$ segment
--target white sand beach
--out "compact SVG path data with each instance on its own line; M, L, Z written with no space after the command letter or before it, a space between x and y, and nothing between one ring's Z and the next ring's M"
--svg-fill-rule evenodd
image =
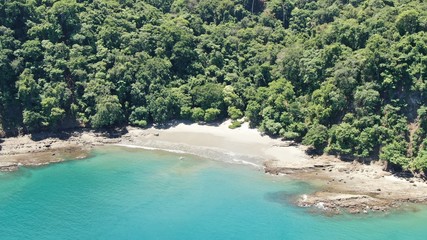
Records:
M183 150L189 153L199 155L210 158L217 158L221 155L248 160L255 164L262 166L265 161L274 161L281 167L293 167L300 168L313 166L315 161L307 156L301 148L294 146L289 146L289 142L284 142L279 139L273 139L267 136L262 136L257 129L250 129L248 123L243 123L241 128L231 129L228 127L231 123L229 120L216 126L180 123L166 129L162 129L152 128L145 130L134 128L129 128L129 133L123 136L123 139L120 144L142 146L163 149Z

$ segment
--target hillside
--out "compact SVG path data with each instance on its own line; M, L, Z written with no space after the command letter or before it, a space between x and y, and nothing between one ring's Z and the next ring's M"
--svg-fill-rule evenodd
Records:
M268 134L298 141L311 146L313 154L325 152L345 158L366 160L379 159L388 161L394 170L427 171L427 104L427 2L421 0L226 0L15 0L0 0L0 128L4 135L61 129L65 127L82 126L101 128L129 125L144 127L151 123L160 124L176 118L208 122L229 118L236 120L246 116L251 125Z

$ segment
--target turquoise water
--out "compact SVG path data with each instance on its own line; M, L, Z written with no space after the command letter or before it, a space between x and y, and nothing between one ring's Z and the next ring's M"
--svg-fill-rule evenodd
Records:
M91 158L79 161L73 161L32 169L24 168L17 172L0 174L0 240L15 239L184 239L272 239L427 239L427 211L423 210L377 216L343 216L329 217L311 213L306 209L297 208L288 203L293 194L311 191L311 187L307 184L288 180L284 177L267 176L252 167L225 163L188 156L180 160L178 155L169 153L118 148L96 150Z

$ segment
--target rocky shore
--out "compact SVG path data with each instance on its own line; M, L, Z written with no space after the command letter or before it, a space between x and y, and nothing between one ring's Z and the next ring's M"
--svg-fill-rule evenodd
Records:
M0 142L0 171L12 171L16 170L21 166L37 166L64 161L64 160L81 159L86 158L89 154L91 149L96 146L120 142L120 138L113 138L107 134L97 133L92 131L78 130L76 131L53 133L42 133L9 138L3 138Z
M304 193L299 196L295 196L294 201L296 205L329 214L382 212L407 206L413 203L427 203L427 183L416 177L398 176L384 170L384 164L378 161L367 164L356 162L345 162L330 156L323 156L313 158L305 154L304 147L291 144L259 134L256 129L250 129L245 123L240 129L228 129L229 121L217 126L211 126L192 124L173 124L165 129L152 128L148 129L141 129L129 127L117 132L95 132L91 130L80 130L50 134L45 133L0 139L0 171L15 171L21 166L37 166L67 160L86 158L90 153L91 149L97 146L108 145L134 146L150 149L167 149L240 164L247 164L264 170L267 174L282 175L291 178L312 183L317 191Z
M395 209L408 207L415 203L427 203L427 185L425 181L416 177L394 175L384 170L384 164L378 161L367 164L360 163L356 161L350 162L345 162L329 156L321 156L313 159L317 162L313 166L301 168L295 168L281 165L280 161L267 161L264 168L266 173L277 175L284 174L288 176L299 180L311 182L317 186L317 191L305 194L295 197L294 203L299 206L321 211L328 214L353 213L386 212Z

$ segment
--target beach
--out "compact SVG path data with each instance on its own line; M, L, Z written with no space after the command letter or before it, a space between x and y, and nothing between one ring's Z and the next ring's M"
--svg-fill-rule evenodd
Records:
M0 168L4 171L12 171L17 169L21 166L35 166L75 159L83 159L89 155L91 150L96 147L114 145L124 147L142 148L150 150L161 150L174 152L185 158L186 153L212 159L238 164L242 164L273 175L285 175L290 178L308 182L316 186L316 191L303 194L294 197L294 203L299 206L334 214L345 212L356 213L366 213L374 211L387 211L393 209L410 207L412 203L423 203L427 201L427 184L419 178L401 177L392 174L384 170L385 165L379 161L365 164L354 161L350 162L342 161L332 156L324 156L312 157L305 153L306 147L289 142L264 136L255 129L250 129L247 123L236 129L229 129L230 121L214 125L204 125L176 122L171 122L168 126L160 128L156 127L145 129L130 127L118 132L97 132L90 130L79 130L50 134L44 133L11 138L1 139L0 162Z

